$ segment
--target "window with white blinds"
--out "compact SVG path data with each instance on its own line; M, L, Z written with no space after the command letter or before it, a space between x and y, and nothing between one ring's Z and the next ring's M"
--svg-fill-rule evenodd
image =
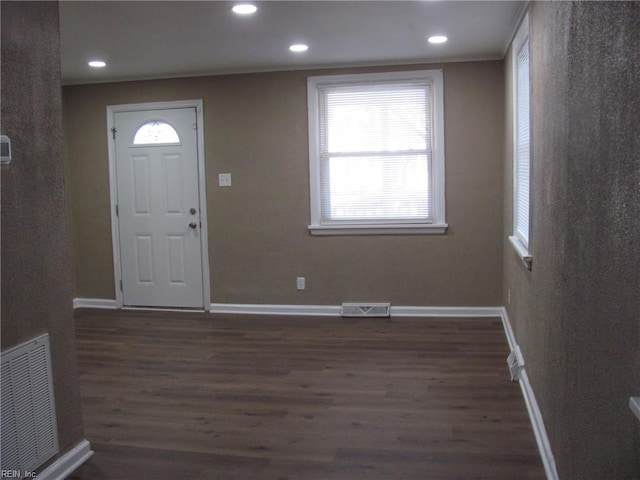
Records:
M529 116L530 112L529 89L529 44L528 39L517 52L516 65L517 72L516 93L516 109L517 115L516 119L515 148L515 198L516 202L515 209L515 233L525 246L528 246L529 238L529 194L530 172L530 127Z
M530 119L529 46L528 15L525 16L513 42L514 118L514 160L513 164L514 176L513 235L510 239L525 262L530 266L531 260L529 253L530 227L530 174L531 168L530 145Z
M380 74L316 77L309 78L309 108L312 233L391 233L397 232L414 233L443 233L446 226L444 222L444 172L442 90L442 72L438 70Z

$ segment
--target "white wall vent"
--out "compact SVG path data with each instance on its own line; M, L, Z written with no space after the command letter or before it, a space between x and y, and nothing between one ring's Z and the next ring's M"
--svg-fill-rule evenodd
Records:
M1 468L3 472L21 472L15 478L23 478L31 473L58 452L58 439L52 378L49 336L45 334L1 353Z
M390 317L390 303L342 303L341 314L344 317Z
M509 367L512 382L517 382L520 380L522 372L524 368L524 359L520 350L519 346L515 346L508 356L507 363Z

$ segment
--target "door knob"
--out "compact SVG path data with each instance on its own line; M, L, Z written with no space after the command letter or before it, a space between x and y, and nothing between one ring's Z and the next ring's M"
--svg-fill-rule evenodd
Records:
M197 212L198 211L194 208L190 208L190 211L189 209L190 214L195 215Z
M195 222L190 222L189 225L190 228L195 229L197 228L197 223Z

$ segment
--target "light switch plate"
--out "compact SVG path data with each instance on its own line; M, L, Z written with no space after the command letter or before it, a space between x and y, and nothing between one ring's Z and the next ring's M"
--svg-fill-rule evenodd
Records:
M222 187L229 187L232 185L231 178L231 173L221 173L218 175L219 179L219 186Z

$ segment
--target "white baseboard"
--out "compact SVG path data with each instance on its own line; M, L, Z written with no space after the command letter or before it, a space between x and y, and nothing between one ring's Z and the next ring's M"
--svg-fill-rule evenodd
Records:
M315 316L324 316L339 317L341 313L341 305L298 305L276 304L238 304L212 303L209 308L210 313L268 315ZM395 306L391 305L391 316L396 317L499 317L504 319L504 307L460 307L438 306ZM116 300L88 298L75 298L73 302L74 308L118 309ZM132 310L146 310L143 308L132 308Z
M117 304L116 300L107 299L85 298L74 298L73 303L73 309L82 308L110 309L117 309Z
M210 313L244 314L267 315L289 315L312 316L325 316L340 317L342 307L329 305L280 305L258 304L231 304L213 303L210 307ZM419 306L391 306L391 317L502 317L503 307L441 307Z
M539 451L548 480L558 480L558 476L554 457L541 413L539 409L533 389L529 381L526 369L526 361L520 373L519 383L525 402L532 426ZM511 352L519 348L505 308L502 308L502 312L501 316L505 332Z
M391 315L398 317L461 317L465 318L480 317L501 317L502 307L474 307L420 306L391 306Z
M214 313L241 314L270 315L289 315L312 316L340 316L340 306L320 305L281 305L259 304L233 304L211 303L209 312Z
M521 372L519 382L532 425L538 447L548 480L558 480L558 476L554 457L544 424L541 412L540 411L532 388L529 382L525 367Z
M56 460L44 470L36 475L39 480L63 480L90 458L94 453L90 447L90 443L86 440L81 440L76 446Z

